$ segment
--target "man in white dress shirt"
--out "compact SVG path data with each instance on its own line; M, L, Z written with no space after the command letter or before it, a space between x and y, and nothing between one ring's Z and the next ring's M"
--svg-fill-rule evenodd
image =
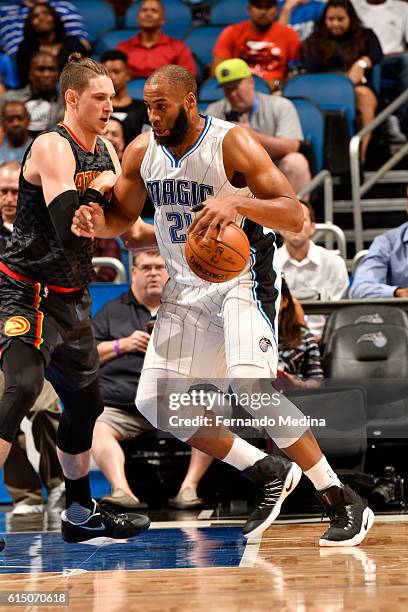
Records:
M334 252L317 245L311 239L315 231L315 222L314 211L310 204L302 202L304 214L304 226L300 234L286 231L281 232L284 238L284 244L278 251L278 261L287 283L292 294L299 299L319 299L323 301L329 301L341 299L346 294L349 284L347 269L344 260ZM320 338L325 324L325 317L321 315L307 316L307 323L312 332L316 337Z

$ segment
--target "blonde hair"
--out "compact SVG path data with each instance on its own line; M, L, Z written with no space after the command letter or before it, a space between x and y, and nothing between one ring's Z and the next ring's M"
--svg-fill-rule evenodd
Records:
M86 57L82 57L80 53L73 53L68 57L68 62L64 67L61 73L60 80L60 86L62 97L64 97L67 90L71 89L81 93L87 86L90 80L98 76L105 76L109 77L109 73L105 65L101 64L90 58Z

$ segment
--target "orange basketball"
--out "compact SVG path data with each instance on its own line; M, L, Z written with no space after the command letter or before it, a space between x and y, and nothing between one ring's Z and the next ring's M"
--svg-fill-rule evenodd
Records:
M250 253L250 247L248 239L243 230L234 223L230 223L225 229L222 241L216 239L219 230L214 230L209 240L205 241L202 239L208 228L203 229L199 234L192 235L188 233L185 249L185 257L189 266L194 273L202 279L214 283L220 283L225 282L234 278L240 274L246 266Z

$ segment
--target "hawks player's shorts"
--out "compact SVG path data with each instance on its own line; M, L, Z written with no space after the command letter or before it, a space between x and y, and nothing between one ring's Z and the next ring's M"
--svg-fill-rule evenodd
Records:
M211 302L207 304L204 299L190 306L163 301L161 306L144 362L144 370L155 368L172 371L183 376L203 378L226 378L229 370L235 366L256 366L262 368L267 378L275 378L278 359L274 318L268 315L263 306L254 296L253 289L250 285L241 284L230 289L225 295L213 296Z
M4 269L4 264L0 273L0 354L4 353L12 340L17 338L39 350L44 358L47 379L70 391L86 388L98 377L99 362L90 321L91 305L89 291L82 289L70 292L61 292L61 288L50 288L43 284L20 279L16 273Z

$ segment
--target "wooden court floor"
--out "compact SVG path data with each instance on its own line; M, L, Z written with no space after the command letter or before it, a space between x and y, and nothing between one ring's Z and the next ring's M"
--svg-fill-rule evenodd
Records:
M319 548L316 541L326 526L320 522L292 523L276 523L264 533L261 540L246 543L242 538L239 524L235 526L193 521L168 525L158 524L134 541L112 545L64 545L58 532L10 534L0 567L0 610L58 610L118 612L235 611L265 611L269 610L329 612L348 610L357 612L374 611L408 611L408 516L379 517L362 546L351 548ZM34 592L43 591L50 593L64 592L69 594L69 606L23 606L5 605L5 593Z

